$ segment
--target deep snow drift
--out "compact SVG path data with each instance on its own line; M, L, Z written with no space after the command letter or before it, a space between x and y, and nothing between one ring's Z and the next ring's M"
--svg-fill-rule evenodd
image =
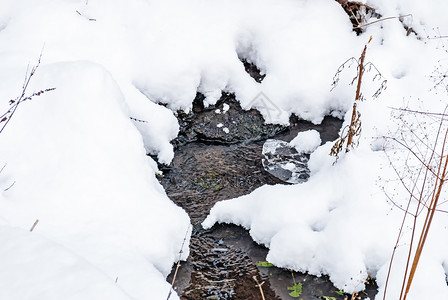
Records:
M232 222L250 229L253 239L270 247L268 259L276 265L317 274L328 274L335 285L349 292L362 289L365 277L370 273L377 278L382 297L388 265L403 214L386 196L392 196L395 203L405 205L408 198L389 163L389 158L404 171L409 166L418 167L418 161L401 159L408 154L377 137L393 135L402 126L401 119L391 117L391 106L442 112L446 104L444 91L436 94L429 76L440 62L443 69L447 54L439 49L446 40L425 38L448 32L445 15L448 5L445 1L422 1L380 0L367 2L385 17L413 14L402 21L417 32L409 35L399 19L391 19L368 26L364 34L356 36L346 14L337 2L332 0L187 0L61 0L0 0L0 113L8 110L10 101L20 95L27 66L35 64L42 52L41 63L28 88L28 94L47 88L55 89L22 103L0 136L0 251L3 263L0 269L0 299L166 299L169 289L165 277L176 260L189 226L188 216L169 200L155 178L156 164L146 153L156 154L160 162L169 163L174 156L171 142L179 129L173 110L190 109L197 90L206 96L206 105L215 103L223 90L234 93L244 108L257 107L268 122L286 123L291 112L318 124L326 114L349 118L355 89L349 85L356 72L355 67L343 70L338 87L330 91L334 73L349 57L358 57L372 34L366 59L372 61L388 82L388 87L377 100L368 99L378 87L371 73L365 75L363 92L367 99L358 106L362 116L362 133L358 148L340 157L337 163L329 155L331 143L320 146L312 153L309 163L312 178L306 183L289 186L265 186L247 196L218 203L203 225L210 226L215 222ZM446 299L448 294L445 278L448 268L447 215L437 212L409 299ZM407 226L398 248L387 296L395 300L401 285L401 264L405 261L410 231ZM260 85L245 72L240 59L254 63L267 75ZM291 143L301 151L314 151L318 137L308 133ZM255 100L261 91L269 101L268 107ZM429 123L423 133L433 139L435 131ZM39 222L30 234L29 229L37 218ZM182 257L189 255L185 246ZM388 152L380 151L385 145Z

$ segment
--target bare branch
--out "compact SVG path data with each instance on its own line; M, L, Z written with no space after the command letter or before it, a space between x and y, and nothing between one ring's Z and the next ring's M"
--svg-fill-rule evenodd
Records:
M187 240L188 235L190 232L190 230L191 224L189 224L182 243L181 247L179 251L179 255L176 267L175 274L174 274L170 289L169 294L168 292L167 300L169 300L170 297L174 289L174 285L178 271L179 267L180 269L180 264L181 258L186 240Z
M34 97L40 96L45 93L51 91L55 90L55 88L50 88L32 93L31 95L27 96L26 95L27 90L31 80L35 74L35 73L40 65L42 56L42 52L41 52L37 62L28 73L29 65L25 74L24 84L23 82L21 94L16 98L9 101L10 108L4 113L0 117L0 134L1 134L10 121L13 116L16 112L19 105L24 102L30 100Z
M355 29L360 29L367 26L380 22L387 21L385 20L398 19L396 18L400 19L411 16L412 18L412 14L406 14L408 15L398 16L388 17L378 20L365 24L361 25L357 27L352 28Z

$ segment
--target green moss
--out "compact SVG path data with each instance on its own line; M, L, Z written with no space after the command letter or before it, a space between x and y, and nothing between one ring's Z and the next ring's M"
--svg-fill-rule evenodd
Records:
M214 171L209 171L204 177L200 177L199 179L195 181L191 181L191 183L201 188L209 190L213 190L217 191L222 189L222 187L219 183L217 178L219 174L218 173Z

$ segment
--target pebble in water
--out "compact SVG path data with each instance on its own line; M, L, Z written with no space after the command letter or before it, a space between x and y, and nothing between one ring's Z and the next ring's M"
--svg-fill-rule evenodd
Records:
M263 146L262 153L264 157L262 160L263 167L267 172L285 182L293 184L303 183L303 182L307 181L310 176L310 171L307 165L309 158L309 154L299 154L295 148L288 143L284 141L272 139L267 139Z

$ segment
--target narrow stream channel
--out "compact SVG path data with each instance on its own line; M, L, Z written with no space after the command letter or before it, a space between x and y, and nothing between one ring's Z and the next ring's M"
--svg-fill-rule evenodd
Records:
M345 299L346 295L342 295L325 276L318 277L273 267L265 262L268 249L253 242L247 231L238 226L221 224L215 226L209 230L204 230L200 224L208 214L211 208L217 201L234 198L251 192L262 185L286 184L264 170L262 163L262 150L264 142L270 138L289 141L295 137L298 132L313 129L319 131L323 143L337 138L342 121L328 116L319 126L292 118L290 126L264 125L262 116L255 110L243 111L232 95L224 94L221 100L213 107L206 109L197 105L201 99L197 101L192 113L188 115L179 115L181 132L175 143L175 156L170 166L160 166L163 173L159 180L172 200L187 211L194 227L190 247L191 251L188 260L180 265L174 287L183 300L215 299L213 300L232 299L240 300L263 299L255 280L260 283L264 281L262 288L265 299L301 299L305 300L324 299ZM361 300L376 293L376 286L370 283L367 290L359 295ZM300 298L291 296L294 284L302 286ZM229 128L232 133L231 138L222 128ZM171 283L173 273L166 279Z

